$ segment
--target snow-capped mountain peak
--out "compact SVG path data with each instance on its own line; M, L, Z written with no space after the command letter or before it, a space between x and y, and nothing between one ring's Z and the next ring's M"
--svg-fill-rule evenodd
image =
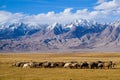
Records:
M3 51L9 50L11 51L15 51L15 50L19 51L28 50L28 51L35 50L52 49L74 49L88 49L104 47L109 47L113 48L116 47L120 48L120 21L117 21L110 24L105 24L97 23L93 21L81 19L79 20L77 20L69 24L60 24L56 23L49 25L44 25L28 24L23 23L19 22L19 23L10 24L0 25L0 50ZM2 30L3 29L5 30Z
M76 20L70 24L67 25L66 28L70 28L70 29L77 26L88 28L91 28L97 25L98 25L98 23L94 21L83 19L78 19L80 20Z
M96 22L91 20L81 19L77 20L75 20L74 23L76 25L83 25L84 26L85 25L90 26L96 24Z
M47 29L49 30L53 30L54 28L59 26L61 24L59 24L57 22L53 23L53 24L48 26Z

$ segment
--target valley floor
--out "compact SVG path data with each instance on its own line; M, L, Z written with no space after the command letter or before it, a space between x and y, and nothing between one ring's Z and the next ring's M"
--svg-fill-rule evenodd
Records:
M103 53L94 52L93 54L92 52L88 53L81 52L81 53L74 52L74 53L55 53L0 53L0 80L120 80L120 54L119 52L115 53L116 52L107 53L101 52ZM73 61L79 61L77 62L84 61L96 61L100 60L105 61L112 61L116 63L115 69L76 69L54 68L46 68L48 69L42 68L24 68L26 69L14 67L11 66L14 61L32 61L30 60L38 62L43 61L61 62L62 61L66 62Z

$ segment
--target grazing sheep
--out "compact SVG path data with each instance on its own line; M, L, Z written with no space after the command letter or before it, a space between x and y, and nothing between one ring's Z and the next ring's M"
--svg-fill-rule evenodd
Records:
M104 62L104 68L106 68L111 69L112 67L112 61L107 61L109 62Z
M80 67L81 66L77 63L71 63L70 68L75 68L76 69Z
M97 69L98 67L98 63L96 62L90 62L89 64L89 68L92 69Z
M42 66L44 67L42 68L50 68L51 64L51 62L44 62Z
M85 61L86 62L82 62L80 63L80 67L81 69L85 69L89 68L89 64Z
M115 68L116 64L114 61L112 64L112 68Z
M36 64L36 68L42 68L43 66L43 62L37 62Z
M51 62L50 67L51 68L56 68L58 66L57 62Z
M58 66L58 68L63 68L65 64L65 62L57 62Z
M102 69L104 65L104 63L98 63L98 68Z
M72 63L67 62L69 63L65 63L64 68L70 68L71 64Z
M30 67L29 63L25 63L23 66L23 68L30 68Z
M14 67L23 67L24 64L28 62L16 62L11 65Z
M65 68L78 69L79 68L84 69L88 69L88 68L93 69L97 69L101 68L99 69L108 68L108 69L115 68L113 67L117 64L115 63L114 63L111 61L102 62L104 61L89 62L84 61L86 62L82 62L78 63L77 61L65 62L47 62L49 61L41 62L35 62L31 61L29 62L16 62L11 65L15 67L31 68Z

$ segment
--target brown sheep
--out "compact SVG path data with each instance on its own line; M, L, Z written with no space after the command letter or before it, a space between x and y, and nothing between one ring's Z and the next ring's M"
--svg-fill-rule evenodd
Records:
M107 61L109 62L104 62L104 66L103 64L104 68L106 68L111 69L112 67L112 61Z

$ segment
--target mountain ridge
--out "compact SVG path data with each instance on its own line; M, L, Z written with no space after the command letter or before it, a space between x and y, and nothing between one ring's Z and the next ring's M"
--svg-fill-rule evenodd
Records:
M45 24L45 25L32 26L34 25L28 26L30 24L26 24L22 23L14 27L14 25L8 27L10 28L3 28L5 29L0 28L0 52L18 51L22 52L20 51L50 51L54 50L65 51L76 51L80 50L80 51L84 50L97 51L102 51L103 49L107 51L113 49L113 51L120 51L119 49L120 47L120 21L116 21L112 23L108 24L105 23L103 24L93 21L85 20L86 19L82 19L80 20L76 20L69 24L62 24L56 23L49 25ZM3 27L2 24L1 26Z

